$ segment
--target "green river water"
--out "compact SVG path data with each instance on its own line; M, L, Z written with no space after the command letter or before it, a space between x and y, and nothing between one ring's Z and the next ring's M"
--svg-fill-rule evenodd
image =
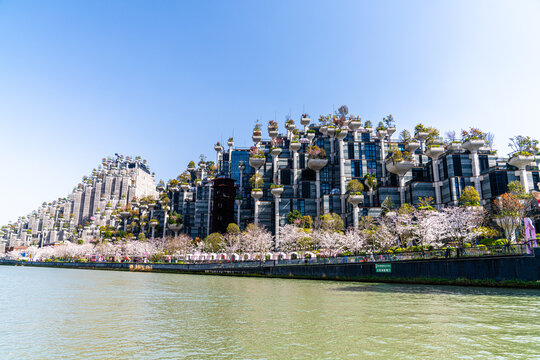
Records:
M342 359L389 358L402 359L425 358L447 359L540 358L540 290L531 290L341 282L122 272L0 266L0 359Z

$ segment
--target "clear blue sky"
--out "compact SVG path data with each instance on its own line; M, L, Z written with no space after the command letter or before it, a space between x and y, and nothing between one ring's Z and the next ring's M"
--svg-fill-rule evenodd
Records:
M158 178L173 178L193 159L203 152L213 159L213 142L235 135L237 145L248 146L251 128L257 119L266 122L276 117L281 125L289 112L296 120L304 109L315 118L344 103L364 120L378 121L390 112L397 119L398 129L411 128L419 122L436 126L443 132L473 125L496 134L496 145L504 156L509 136L527 134L539 138L540 88L540 2L534 1L196 1L0 1L0 154L3 169L0 178L0 225L25 214L43 202L67 195L82 177L99 164L101 158L116 153L145 157Z

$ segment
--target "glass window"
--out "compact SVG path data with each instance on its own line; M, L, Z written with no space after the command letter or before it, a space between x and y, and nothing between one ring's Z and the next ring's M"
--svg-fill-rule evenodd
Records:
M491 196L494 197L498 196L507 192L508 178L506 172L497 171L499 172L490 173L489 178L490 182Z
M371 143L365 145L365 158L368 159L377 159L377 156L376 145Z
M481 155L478 157L479 159L480 172L482 172L488 169L489 168L489 164L488 157L487 155Z
M321 184L321 188L322 194L320 195L326 195L330 194L330 184L327 182L322 182Z
M305 213L305 200L301 199L299 199L298 202L298 206L299 210L302 214L303 216Z
M460 155L453 155L452 160L453 160L454 170L454 176L463 176L462 171L461 159Z
M309 182L302 182L302 197L305 198L311 198L310 185L312 184Z
M370 134L368 133L362 133L362 142L369 142L370 140Z
M367 173L372 174L377 174L377 162L373 160L368 160L367 163Z
M329 167L327 166L323 168L323 171L322 175L323 175L321 180L324 181L329 181Z
M352 161L351 164L352 177L359 177L357 178L363 177L362 170L362 164L360 160L354 160L356 161Z
M352 143L348 143L348 158L350 159L354 159L355 157L354 150L355 144L351 142Z

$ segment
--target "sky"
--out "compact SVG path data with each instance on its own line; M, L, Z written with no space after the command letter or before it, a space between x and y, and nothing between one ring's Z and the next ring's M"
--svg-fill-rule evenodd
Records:
M297 0L269 1L120 1L51 1L0 0L0 224L29 213L41 204L69 194L74 186L99 165L102 158L116 153L146 158L157 180L174 178L202 153L214 160L213 144L234 135L236 146L250 146L252 125L276 119L282 128L287 114L298 120L303 111L315 119L346 104L352 113L376 123L390 113L396 119L398 130L411 129L418 123L435 126L443 133L473 126L495 134L495 147L506 157L508 138L521 134L540 138L540 1L453 0L445 1L301 1Z

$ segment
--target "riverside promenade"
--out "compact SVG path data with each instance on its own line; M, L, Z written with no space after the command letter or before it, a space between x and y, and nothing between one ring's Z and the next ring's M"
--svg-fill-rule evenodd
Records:
M73 269L83 269L179 273L272 277L299 279L386 282L429 284L468 285L540 288L540 248L534 248L532 254L503 254L496 256L488 256L399 260L391 258L368 259L364 256L350 257L285 260L250 261L227 262L223 261L192 263L153 263L131 262L78 262L50 261L42 262L36 261L0 260L0 265L50 267Z

